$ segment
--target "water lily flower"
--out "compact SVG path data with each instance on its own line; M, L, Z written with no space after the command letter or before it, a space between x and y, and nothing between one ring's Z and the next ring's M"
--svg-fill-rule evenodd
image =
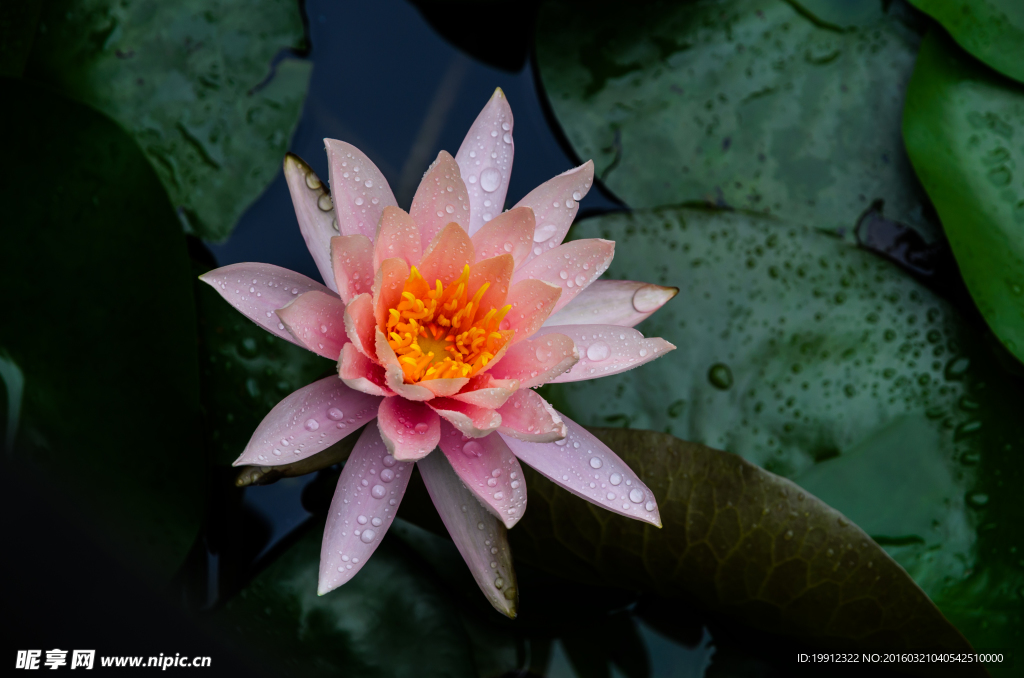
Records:
M643 364L675 348L661 338L645 338L632 327L671 299L677 290L633 281L597 281L613 258L614 242L597 238L561 244L593 179L592 161L539 185L509 211L503 211L513 158L513 117L505 95L498 89L474 122L455 157L442 151L423 177L408 213L399 208L384 176L362 152L345 142L327 139L331 191L296 155L285 158L284 171L303 236L326 284L269 264L245 263L223 267L201 276L234 307L274 335L338 362L338 373L291 393L265 417L235 465L279 466L318 454L367 423L343 469L328 516L322 547L318 591L321 595L349 581L367 561L392 523L416 463L432 500L477 583L497 610L514 617L518 595L506 532L523 516L527 498L521 461L570 492L611 511L661 527L653 494L615 453L580 426L560 414L533 389L547 383L577 381L615 374Z

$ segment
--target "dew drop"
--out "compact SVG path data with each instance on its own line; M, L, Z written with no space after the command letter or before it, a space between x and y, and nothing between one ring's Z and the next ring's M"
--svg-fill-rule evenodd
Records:
M311 418L305 422L304 427L307 431L315 431L319 428L319 424L316 420Z
M589 346L586 350L587 359L593 362L600 362L606 360L610 355L611 351L609 345L602 341L597 341Z
M597 469L601 468L603 464L602 460L598 457L591 457L589 463L592 468Z
M618 473L612 473L608 481L614 486L618 486L622 481L622 476Z
M499 171L493 168L485 168L480 175L480 185L483 190L489 192L496 191L501 181L501 175Z
M358 524L363 525L365 525L368 521L367 517L364 515L359 515L356 520Z
M364 543L368 543L372 542L376 534L374 530L370 529L364 530L360 536L360 540Z
M394 471L388 468L384 468L380 473L380 478L382 482L389 483L393 481L395 477Z
M333 203L332 199L330 195L324 192L318 199L317 203L320 210L324 212L330 212L333 208Z
M708 372L708 380L712 386L721 390L728 390L733 385L733 376L728 365L721 363L715 363L710 368Z
M330 419L334 421L341 421L344 417L344 412L337 408L330 408L327 414Z
M371 494L374 498L379 499L383 498L387 494L387 490L383 486L378 484L374 486L371 490Z
M421 435L426 433L429 429L429 424L422 422L415 424L414 429L416 433Z
M629 493L629 498L631 502L638 504L642 502L645 498L644 492L637 488L633 488Z
M472 458L477 458L482 456L484 450L481 444L473 439L463 444L462 451L465 456Z

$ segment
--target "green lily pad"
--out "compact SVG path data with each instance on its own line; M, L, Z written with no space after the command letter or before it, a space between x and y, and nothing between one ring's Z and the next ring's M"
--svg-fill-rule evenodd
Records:
M573 238L600 237L617 240L617 255L608 272L610 278L638 279L681 288L677 297L638 328L648 336L662 336L679 347L656 362L616 377L547 387L544 395L560 410L582 424L656 430L727 451L794 481L851 519L884 547L978 648L1010 648L1022 643L1024 562L1017 550L1023 547L1024 507L1016 496L1023 479L1024 424L1018 415L1022 392L993 365L988 348L945 301L889 263L824 233L752 214L689 209L666 209L590 218L574 226Z
M966 51L989 66L1009 77L1024 83L1024 5L1017 0L909 0L912 4L938 21Z
M582 558L610 583L655 591L668 596L686 594L766 630L791 634L857 650L879 647L900 650L944 648L948 651L969 651L969 645L899 565L844 516L789 481L766 472L736 456L655 432L602 428L594 432L644 478L652 480L665 526L662 530L633 521L620 520L530 473L531 511L516 532L516 557L547 567L565 551Z
M268 333L228 304L210 286L198 281L198 277L211 268L193 260L200 342L199 346L203 404L207 416L208 442L212 463L227 467L239 457L259 424L274 406L289 394L337 370L333 362ZM350 436L337 443L351 449L356 437Z
M453 678L476 676L469 644L457 613L442 589L425 573L415 557L392 539L385 539L369 561L351 582L325 595L316 596L323 522L318 520L303 537L210 620L231 643L279 676L335 676L340 675Z
M593 158L600 180L630 207L641 208L696 202L772 213L798 223L851 233L860 214L876 200L883 200L888 217L916 227L930 237L935 231L921 211L927 200L913 176L901 141L900 122L904 94L921 38L913 17L895 6L885 15L878 4L821 0L799 3L780 0L739 0L629 4L562 0L544 4L537 25L537 57L541 79L553 111L578 157Z
M1024 85L999 77L969 58L940 31L933 31L925 40L908 90L904 121L904 135L913 165L936 207L969 291L993 332L1018 359L1024 362Z
M5 281L5 320L0 326L0 355L5 354L4 382L17 371L22 379L20 411L11 420L16 428L12 458L40 467L101 532L115 535L128 553L141 559L155 577L168 578L182 561L198 533L203 507L203 451L199 427L199 381L196 367L195 316L185 239L161 184L133 140L113 122L91 108L24 80L2 79L3 91L18 105L4 106L0 114L7 160L0 169L0 197L7 210L0 261Z
M303 46L303 27L298 5L292 0L269 0L255 4L241 0L178 0L159 2L148 0L62 0L46 4L25 76L47 84L108 114L134 137L159 175L187 231L209 240L225 240L240 216L278 173L307 91L312 64L292 58L275 59L286 50Z

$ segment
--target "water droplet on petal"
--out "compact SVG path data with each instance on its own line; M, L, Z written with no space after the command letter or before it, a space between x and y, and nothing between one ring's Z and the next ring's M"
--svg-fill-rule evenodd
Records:
M376 534L374 530L370 529L365 529L367 530L363 530L360 536L360 540L364 543L368 543L372 542Z
M463 454L468 457L475 458L482 456L484 450L481 444L474 440L470 440L463 445L462 450Z
M592 362L600 362L606 360L610 355L611 351L609 345L602 341L597 341L589 346L586 351L587 358Z
M591 457L589 463L592 468L597 469L601 468L603 464L602 460L598 457Z
M337 408L329 408L327 415L331 420L335 421L339 421L343 419L344 415L343 411Z
M371 490L371 494L374 498L379 499L383 498L387 494L387 490L381 485L375 485Z
M319 424L316 420L311 418L305 422L304 427L307 431L315 431L319 428Z
M496 190L500 184L501 180L501 174L496 168L485 168L480 175L480 185L483 190L488 192L492 192Z
M629 498L631 502L638 504L642 502L645 498L644 492L637 488L633 488L629 493Z

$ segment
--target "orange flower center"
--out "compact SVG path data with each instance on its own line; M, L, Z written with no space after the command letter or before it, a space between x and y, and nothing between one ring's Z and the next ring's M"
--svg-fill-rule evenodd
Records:
M407 384L431 379L472 377L488 364L507 343L515 332L497 329L512 306L507 305L499 309L480 309L480 302L491 283L483 283L470 298L468 286L470 268L467 264L459 278L445 288L439 279L432 290L414 265L405 284L401 299L396 308L390 308L387 323L388 342L397 355Z

